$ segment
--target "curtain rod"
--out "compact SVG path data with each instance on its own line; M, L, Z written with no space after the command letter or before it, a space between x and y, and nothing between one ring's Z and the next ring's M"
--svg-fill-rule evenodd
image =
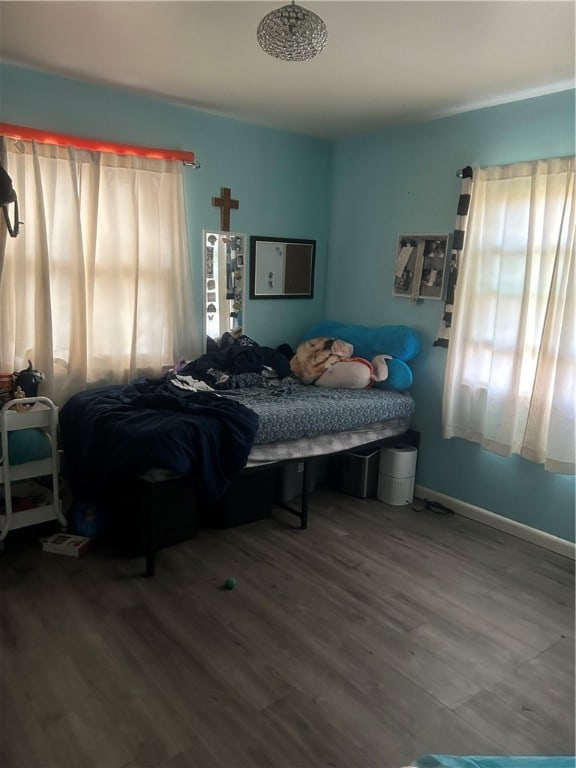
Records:
M16 139L29 140L60 146L73 146L77 148L123 155L132 155L148 158L170 160L180 160L186 165L197 168L201 165L196 161L194 152L190 151L146 147L116 143L107 141L84 138L0 122L0 134Z
M473 170L471 166L467 166L462 169L458 171L457 170L456 176L461 179L466 178L473 178Z

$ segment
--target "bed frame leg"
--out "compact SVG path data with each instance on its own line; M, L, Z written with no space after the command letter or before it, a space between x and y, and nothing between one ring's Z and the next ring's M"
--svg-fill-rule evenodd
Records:
M307 481L308 469L308 462L305 458L303 462L302 485L302 493L300 499L300 509L296 509L286 502L279 503L282 507L300 519L300 528L303 530L307 528L308 522L308 485Z
M308 520L308 484L307 480L308 472L308 461L304 460L303 474L302 485L301 508L300 512L301 528L303 530L307 528Z
M142 529L144 541L145 567L145 577L153 577L155 573L156 547L154 541L153 522L151 505L145 502L142 511Z
M145 577L153 577L155 574L155 557L156 553L153 547L149 547L147 542L146 553L146 562Z

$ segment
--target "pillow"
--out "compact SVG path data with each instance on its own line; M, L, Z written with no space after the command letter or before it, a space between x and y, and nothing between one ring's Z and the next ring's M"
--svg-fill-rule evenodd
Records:
M387 325L376 327L371 327L359 325L350 325L336 321L326 320L318 323L311 327L303 336L303 340L324 336L341 339L352 344L354 348L354 356L362 357L369 360L380 354L390 355L394 359L406 362L417 356L421 348L419 336L414 330L406 326L398 325Z
M387 379L383 381L375 381L373 385L376 388L388 390L403 391L409 390L413 382L413 376L412 371L406 362L401 360L392 358L387 361L388 373Z
M31 428L27 429L17 430L8 432L8 448L10 463L12 465L22 464L27 462L43 460L51 457L51 444L49 436L41 429L37 428ZM0 459L2 456L2 446L0 440Z
M330 337L342 340L352 344L354 357L361 357L371 362L378 355L389 355L392 359L387 360L388 376L384 381L374 382L374 386L382 389L404 391L410 388L413 382L412 372L407 363L420 352L420 340L418 334L407 326L388 325L377 327L351 325L327 319L314 325L303 335L303 341L319 337Z

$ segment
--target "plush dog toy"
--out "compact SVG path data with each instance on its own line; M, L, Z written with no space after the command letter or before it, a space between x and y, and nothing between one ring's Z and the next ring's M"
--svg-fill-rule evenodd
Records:
M413 379L412 372L407 363L420 352L420 341L416 332L405 326L387 326L373 327L353 325L327 320L314 325L308 330L291 363L292 372L306 383L314 383L319 386L328 386L348 388L363 388L370 386L392 390L405 391L411 387Z
M387 360L390 356L382 355L377 355L371 361L358 357L353 357L339 361L327 368L315 382L316 386L339 388L368 388L377 383L384 382L388 377L388 369Z
M351 344L337 339L324 337L310 339L300 344L290 362L291 371L305 384L313 384L328 369L339 361L351 358L353 353L353 348Z
M314 384L318 386L350 388L366 388L372 386L375 381L384 381L388 376L387 355L377 355L371 362L365 359L353 356L354 349L352 345L345 341L328 337L319 337L311 339L300 344L290 362L291 371L305 384Z

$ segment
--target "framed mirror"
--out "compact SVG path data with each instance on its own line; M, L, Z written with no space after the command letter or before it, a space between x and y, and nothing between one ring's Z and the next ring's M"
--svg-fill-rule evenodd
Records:
M203 230L203 285L205 337L208 336L217 341L225 332L242 330L244 314L244 274L247 240L247 235L236 233L208 230Z
M313 298L314 288L314 275L316 240L251 236L250 241L250 299L259 299Z

